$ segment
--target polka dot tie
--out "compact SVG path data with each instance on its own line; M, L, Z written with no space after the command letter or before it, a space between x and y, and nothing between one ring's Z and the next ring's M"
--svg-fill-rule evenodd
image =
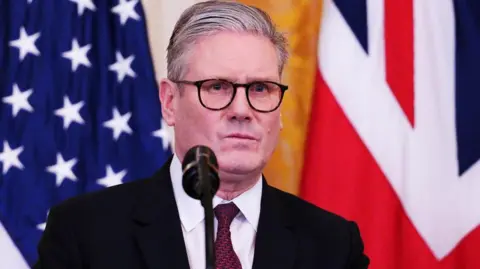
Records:
M214 212L216 217L218 221L218 226L217 235L215 243L216 269L242 269L241 264L238 257L235 252L232 245L230 229L230 225L235 217L239 212L238 207L233 203L229 203L227 204L221 204L215 207Z

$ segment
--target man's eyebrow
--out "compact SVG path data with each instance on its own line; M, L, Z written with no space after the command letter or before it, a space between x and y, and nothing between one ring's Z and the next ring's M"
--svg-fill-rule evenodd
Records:
M255 76L251 77L247 77L247 81L249 82L256 81L270 81L277 82L278 78L279 77L263 76Z
M212 76L212 78L216 79L225 80L233 82L236 82L236 79L232 77L226 76Z
M278 77L268 76L248 76L247 78L246 76L246 81L241 81L243 82L247 82L247 83L255 81L271 81L276 82L278 81ZM219 76L214 75L208 78L213 79L225 80L230 81L235 83L239 83L239 79L232 76L217 75Z

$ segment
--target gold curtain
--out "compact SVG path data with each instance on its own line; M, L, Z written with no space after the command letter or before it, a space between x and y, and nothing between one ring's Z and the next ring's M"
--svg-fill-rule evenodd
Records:
M305 142L311 103L311 96L313 88L316 69L316 55L322 0L238 0L243 3L256 6L266 11L273 19L281 31L288 35L290 58L285 69L283 80L289 87L284 99L281 109L282 113L283 127L279 143L271 160L266 167L265 175L270 184L293 194L298 195L301 172L303 165Z

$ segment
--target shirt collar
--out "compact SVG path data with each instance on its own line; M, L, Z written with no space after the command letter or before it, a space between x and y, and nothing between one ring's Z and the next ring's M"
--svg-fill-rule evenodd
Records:
M170 166L170 172L174 194L176 200L181 222L185 230L189 232L204 219L204 211L200 201L190 197L184 190L182 184L182 170L181 163L175 153ZM212 202L214 207L219 204L223 203L234 202L236 206L240 209L241 215L257 230L259 220L261 199L263 183L261 176L260 178L254 186L242 194L230 201L225 200L215 195Z

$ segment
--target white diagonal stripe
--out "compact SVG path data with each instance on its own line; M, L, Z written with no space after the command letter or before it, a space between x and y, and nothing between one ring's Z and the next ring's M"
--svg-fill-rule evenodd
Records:
M370 64L375 66L378 71L376 75L383 76L378 79L386 79L386 69L385 42L385 38L384 34L385 28L385 22L384 18L385 12L385 0L367 0L367 15L368 44Z
M1 222L0 223L0 246L1 256L0 269L28 269L30 268L20 252L16 246L11 239Z

